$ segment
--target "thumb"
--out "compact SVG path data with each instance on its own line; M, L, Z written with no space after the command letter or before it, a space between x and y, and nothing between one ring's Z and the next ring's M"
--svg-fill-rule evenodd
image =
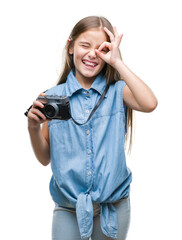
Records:
M42 92L41 94L40 92L40 96L46 96L46 93Z

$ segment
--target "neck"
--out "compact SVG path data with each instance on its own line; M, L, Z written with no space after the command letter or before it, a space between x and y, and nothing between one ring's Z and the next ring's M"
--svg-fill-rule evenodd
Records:
M80 82L79 80L79 82L82 86L84 89L89 89L91 86L93 82L92 83L84 82Z
M83 78L85 79L81 78L78 78L76 77L78 81L84 89L89 89L94 81L96 79L94 78Z

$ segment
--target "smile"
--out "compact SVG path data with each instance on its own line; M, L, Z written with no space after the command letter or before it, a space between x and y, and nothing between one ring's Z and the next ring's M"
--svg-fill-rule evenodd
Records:
M97 66L98 64L95 62L94 62L87 60L82 60L83 64L84 64L88 67L92 67L93 68Z

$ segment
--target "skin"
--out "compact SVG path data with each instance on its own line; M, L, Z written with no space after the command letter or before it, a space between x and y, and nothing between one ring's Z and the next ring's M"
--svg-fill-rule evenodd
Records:
M81 34L75 41L73 46L69 50L69 54L72 54L73 56L76 72L76 78L85 89L89 89L96 77L102 69L106 63L110 64L114 68L117 70L122 78L126 83L123 92L123 98L124 104L133 109L138 111L147 112L152 112L156 108L157 104L157 100L150 88L137 76L130 70L122 60L119 53L119 47L123 37L123 34L119 35L115 27L114 28L114 34L110 32L107 28L101 29L91 29ZM36 156L40 163L45 166L49 164L50 160L50 153L49 138L48 123L45 117L36 107L40 107L42 108L45 106L39 101L34 101L33 105L28 114L28 128L33 148ZM110 42L107 42L106 34L110 37ZM43 122L43 127L41 128L40 126ZM39 117L43 118L41 121ZM43 93L40 95L44 95Z
M105 64L105 62L102 58L98 57L95 51L95 50L99 48L102 43L106 41L106 36L105 32L99 29L92 29L83 33L75 40L74 45L74 46L69 49L69 54L73 55L73 59L75 67L76 73L76 77L77 79L84 88L89 89L96 77L100 72L103 68ZM104 47L101 51L103 52L107 50Z

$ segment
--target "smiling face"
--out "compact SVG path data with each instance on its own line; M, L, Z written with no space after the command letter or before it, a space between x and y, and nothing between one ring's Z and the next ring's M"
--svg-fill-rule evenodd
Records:
M95 54L95 49L98 49L101 44L105 41L107 41L106 35L103 30L98 28L99 29L91 29L79 35L79 36L76 40L75 39L74 46L69 48L69 54L73 54L73 60L75 68L76 77L79 82L83 85L91 85L95 78L100 72L103 68L105 64L105 62Z

